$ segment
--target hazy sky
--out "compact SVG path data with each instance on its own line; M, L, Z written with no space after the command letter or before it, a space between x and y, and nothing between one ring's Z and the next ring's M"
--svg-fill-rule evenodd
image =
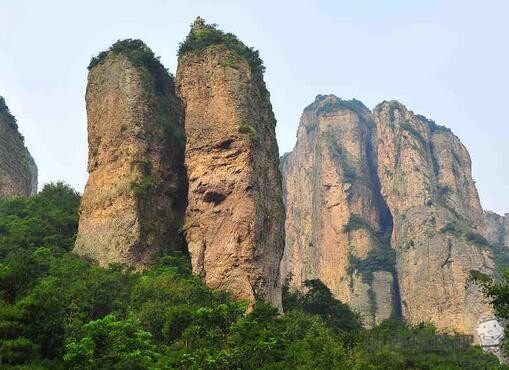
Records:
M258 48L267 68L265 80L271 93L273 106L278 123L277 133L281 153L292 150L299 118L304 107L313 101L316 95L332 93L346 99L357 98L371 108L383 100L398 99L410 109L451 128L467 147L472 157L473 171L484 208L503 213L509 211L509 124L505 109L508 100L509 76L509 1L424 0L322 1L173 1L154 0L134 1L50 1L0 0L0 95L4 96L39 167L39 184L62 179L81 192L86 181L87 140L86 131L85 92L88 64L91 57L122 38L140 38L148 44L171 72L176 72L176 48L188 32L190 23L199 15L223 29L235 33L247 44Z

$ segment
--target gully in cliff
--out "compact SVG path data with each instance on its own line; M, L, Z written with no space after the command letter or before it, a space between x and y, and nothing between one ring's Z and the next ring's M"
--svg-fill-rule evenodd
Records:
M286 228L286 248L281 266L282 278L295 288L300 288L307 279L321 279L338 299L348 303L361 314L364 324L371 326L393 316L402 316L411 323L430 321L442 330L473 334L478 318L491 313L491 307L483 301L481 292L468 278L472 270L493 274L494 267L489 243L480 234L484 225L482 208L471 174L471 162L467 150L450 130L410 111L397 101L384 101L371 112L358 100L344 101L332 95L320 95L303 112L293 153L286 154L282 168L287 209ZM499 235L503 220L493 220L491 234Z

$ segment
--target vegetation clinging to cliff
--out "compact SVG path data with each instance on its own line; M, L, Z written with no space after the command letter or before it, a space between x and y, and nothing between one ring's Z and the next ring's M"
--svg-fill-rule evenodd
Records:
M179 45L178 54L180 56L190 52L199 52L213 45L223 45L248 63L252 70L263 73L265 69L263 62L259 56L259 52L252 47L248 47L242 42L233 33L226 33L217 28L217 24L206 24L202 18L198 17L194 22L188 35L184 41Z
M124 40L120 40L113 44L109 49L102 52L91 59L88 69L90 70L103 61L106 57L110 53L123 55L127 57L132 64L136 67L146 69L151 76L156 90L162 93L167 94L174 89L175 82L173 77L163 65L153 52L143 41L136 39L126 39Z
M314 102L304 108L304 112L308 112L316 109L315 114L318 116L322 114L332 113L342 109L347 109L352 111L356 113L361 117L370 111L360 100L355 99L348 100L344 100L333 95L320 95L319 93L316 97ZM325 103L321 104L326 98L330 98Z
M9 109L7 105L6 104L5 100L1 95L0 98L0 114L3 114L4 118L9 126L14 129L17 130L18 128L15 117L11 114Z

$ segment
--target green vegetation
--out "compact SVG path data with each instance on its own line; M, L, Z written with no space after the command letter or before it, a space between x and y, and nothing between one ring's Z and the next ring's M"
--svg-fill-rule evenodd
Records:
M362 115L368 112L368 110L362 102L356 99L348 100L343 100L339 98L334 101L329 101L317 109L316 114L318 116L324 114L336 112L341 109L347 109L352 111L360 115Z
M349 274L353 274L356 270L362 277L364 283L371 284L373 281L373 273L376 271L382 271L395 272L395 252L392 248L376 247L368 252L366 259L361 259L353 255L349 254Z
M400 125L401 129L402 129L410 133L421 145L421 149L427 148L428 145L426 140L420 132L418 131L407 122L402 122Z
M451 189L450 186L446 185L438 185L438 195L441 197L447 197L447 195L451 193Z
M331 113L337 111L341 109L347 109L352 111L362 116L364 114L369 112L368 108L360 101L356 99L348 100L344 100L333 95L317 95L314 102L306 107L303 112L305 112L317 109L316 114L317 116L323 114ZM318 108L321 102L331 96L334 100L329 101Z
M411 329L399 321L389 321L370 331L362 330L357 316L344 304L335 299L325 285L316 280L306 282L304 292L294 292L284 289L285 316L279 315L276 309L266 304L257 303L248 315L245 302L234 300L225 292L211 290L192 274L189 259L184 256L166 256L146 272L134 271L122 265L115 264L106 269L97 267L69 252L72 248L77 228L79 195L66 185L59 183L45 186L41 193L31 199L19 198L0 202L0 368L6 369L319 369L508 369L498 366L494 356L484 354L477 347L462 351L395 351L388 346L378 351L367 351L363 343L365 335L422 335L435 332L432 327L423 325Z
M295 310L300 310L306 313L320 316L328 327L336 333L358 331L362 328L359 316L351 311L348 306L335 299L330 291L320 280L315 279L305 281L304 286L304 291L291 291L287 284L283 288L283 305L285 313Z
M376 298L376 294L372 287L370 286L367 291L369 302L369 308L372 316L374 317L375 313L376 315L377 305Z
M490 246L487 240L483 236L478 233L474 231L474 229L467 225L453 221L454 222L450 222L440 229L440 232L449 234L453 235L457 237L463 238L466 240L474 243L481 246L488 247Z
M173 106L179 105L178 99L175 95L175 83L174 76L170 74L153 52L144 42L140 40L127 39L118 41L107 50L102 52L92 59L88 68L90 70L100 63L109 55L124 55L138 69L145 92L148 96L147 101L149 102L151 110L151 115L157 124L151 126L150 134L157 136L163 140L174 137L182 148L185 144L185 136L183 128L175 120L175 114L171 111Z
M237 68L238 64L238 59L234 56L236 55L230 55L225 58L220 60L219 63L221 66L226 67Z
M483 248L490 249L493 255L497 272L498 271L502 271L509 266L509 255L507 252L507 248L501 243L490 244L482 235L478 233L471 227L463 223L455 222L450 222L440 229L440 232L450 234L476 244Z
M436 124L436 122L422 115L416 115L416 119L417 118L422 121L425 122L429 125L430 129L432 132L436 132L440 131L452 133L452 131L448 128L444 126Z
M131 182L130 185L131 189L134 193L137 196L145 199L149 199L151 195L155 194L156 187L155 180L154 176L150 175L142 175L136 180Z
M487 301L492 304L498 318L507 321L509 318L509 269L506 264L502 271L501 278L500 280L496 280L478 271L470 271L470 279L479 285L481 288ZM509 349L509 337L505 336L503 339L502 346L504 353L508 353Z
M217 28L217 24L206 24L202 18L198 17L193 24L190 32L184 42L180 43L177 55L182 56L188 53L198 53L212 46L222 45L247 63L253 71L263 73L265 68L257 50L246 46L232 33L226 33Z
M0 114L2 114L8 125L15 130L18 130L16 119L10 112L9 108L6 104L5 100L1 95L0 97Z
M151 158L146 154L141 158L132 160L131 165L133 167L137 167L139 174L137 178L130 183L130 188L136 196L147 201L149 201L156 191L156 179L153 174L152 168L153 166Z
M395 274L395 250L390 245L389 241L390 237L390 233L384 233L376 232L370 224L363 218L359 215L355 214L351 214L348 223L343 226L342 232L347 233L357 230L362 229L366 230L375 241L375 245L373 249L368 252L366 258L362 259L357 257L349 253L349 264L348 273L353 274L356 270L362 277L363 282L371 285L373 281L373 273L376 271L387 271ZM370 304L373 311L376 309L376 302L374 292L370 291Z
M346 233L360 229L365 229L371 234L375 233L374 232L371 226L365 219L360 216L356 214L351 214L348 223L343 226L342 231L344 233Z
M356 170L349 161L345 152L334 138L334 134L330 133L326 137L327 143L330 149L332 159L338 167L342 169L343 178L344 182L352 183L356 180L362 180L358 175Z
M69 250L74 243L78 220L78 211L80 203L80 196L65 184L60 183L45 185L42 191L33 197L27 198L20 197L0 202L0 257L5 258L9 253L17 251L32 252L37 248L42 247L49 248L60 253Z
M169 95L174 89L175 82L174 78L162 64L159 59L147 45L143 41L135 39L120 40L115 43L107 50L100 53L91 59L88 69L90 70L103 61L110 53L114 55L125 55L135 67L140 68L148 73L150 80L146 77L145 82L152 84L157 91L165 95Z
M245 121L241 121L239 125L239 133L246 135L250 138L254 140L258 138L258 134L255 128L247 122Z

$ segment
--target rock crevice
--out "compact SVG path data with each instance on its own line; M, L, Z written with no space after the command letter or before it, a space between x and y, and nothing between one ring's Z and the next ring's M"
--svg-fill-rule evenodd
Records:
M372 112L356 100L344 101L332 95L320 96L303 111L294 151L281 158L287 214L286 225L286 248L281 267L283 278L293 287L300 287L306 279L319 278L330 288L334 295L360 312L366 326L374 325L393 315L402 316L411 323L430 321L444 331L472 332L480 316L491 313L491 309L483 300L479 289L468 280L470 270L477 270L491 275L494 271L492 252L481 235L484 219L476 188L471 176L470 157L458 138L447 129L422 116L415 115L399 102L387 101L378 105ZM501 220L493 220L491 233L500 239Z

